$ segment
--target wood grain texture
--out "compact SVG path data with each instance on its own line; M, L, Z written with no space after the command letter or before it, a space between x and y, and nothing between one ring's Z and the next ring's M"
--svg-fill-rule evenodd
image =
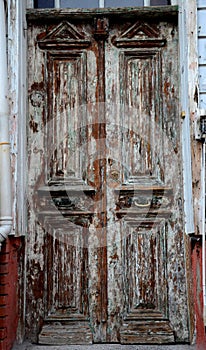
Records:
M178 75L178 35L174 8L164 8L164 15L169 11L171 15L169 22L162 20L163 10L139 10L97 12L83 11L39 11L40 17L45 21L35 22L35 12L29 11L29 31L28 38L29 62L28 167L29 201L27 274L28 278L27 309L27 337L44 344L51 344L54 338L55 344L88 343L92 342L157 343L188 342L185 252L182 221L183 213L182 198L182 169L180 137ZM142 13L147 14L143 21Z
M27 12L27 19L31 22L35 21L38 23L41 21L52 21L75 18L80 19L85 19L83 18L91 19L98 15L99 16L105 16L109 17L120 16L125 19L126 18L140 18L144 17L145 19L156 18L161 20L167 18L168 21L177 21L178 6L174 6L154 7L156 6L148 8L148 7L133 8L135 7L127 7L127 10L125 12L125 8L119 8L115 9L113 8L101 9L101 8L93 10L91 9L51 9L53 10L43 9L36 10L28 9Z

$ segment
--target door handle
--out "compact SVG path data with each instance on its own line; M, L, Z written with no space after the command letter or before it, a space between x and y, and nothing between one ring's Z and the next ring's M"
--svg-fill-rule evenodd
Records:
M135 207L136 206L137 207L146 208L144 207L149 207L151 205L151 201L147 201L147 203L138 203L136 199L134 202Z

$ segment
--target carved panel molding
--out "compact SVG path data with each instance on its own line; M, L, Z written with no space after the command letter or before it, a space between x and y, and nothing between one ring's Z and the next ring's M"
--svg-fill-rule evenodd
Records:
M48 32L44 32L38 35L37 40L38 44L41 49L52 50L52 49L59 50L66 50L79 47L80 48L88 47L90 44L90 40L77 30L74 25L73 25L68 22L65 21L54 27L49 31Z
M159 34L158 29L156 25L150 26L149 24L142 22L139 21L125 30L119 37L113 38L113 44L117 46L118 47L132 48L132 47L136 48L141 47L161 47L165 45L166 43L166 39L164 38L159 37Z

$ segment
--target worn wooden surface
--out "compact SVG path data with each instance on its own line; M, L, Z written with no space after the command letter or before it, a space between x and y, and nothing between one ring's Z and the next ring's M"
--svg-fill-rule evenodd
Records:
M125 8L99 8L94 10L92 9L57 9L38 9L27 9L27 18L30 22L33 21L39 23L39 21L55 21L64 20L70 18L78 18L80 19L91 18L91 19L98 15L99 16L121 16L123 18L131 17L135 17L136 19L144 17L146 19L151 19L157 18L158 20L167 18L168 21L173 20L171 21L177 20L178 6L172 6L156 7L154 6L149 8L147 7L128 7L125 11Z
M189 64L188 69L188 90L190 93L188 94L189 98L191 129L191 145L192 167L192 181L193 197L194 201L193 204L195 227L194 233L197 235L205 233L202 232L203 228L203 219L202 211L205 204L202 198L204 196L202 192L205 185L202 182L203 161L202 152L202 142L195 139L196 127L197 109L202 108L201 103L201 96L199 90L199 75L201 74L198 69L198 57L201 61L201 56L200 52L197 56L198 45L197 40L198 40L197 31L198 26L197 17L197 2L192 1L185 8L187 19L188 52L188 60Z
M28 33L29 79L28 148L29 218L27 274L27 337L44 343L54 336L56 343L62 341L60 333L64 335L65 342L82 342L81 331L78 327L79 317L84 318L85 342L164 343L188 341L188 326L185 256L182 220L183 210L178 78L178 54L176 18L169 23L157 18L157 9L150 13L150 19L145 21L133 17L120 20L121 11L111 19L108 12L99 17L99 12L80 19L69 17L62 22L62 12L55 11L56 20L51 24L46 22L48 12L40 12L45 14L45 23L29 22ZM29 12L29 19L34 20L34 13ZM72 325L75 320L75 328L72 336ZM155 18L151 19L152 13L156 13Z

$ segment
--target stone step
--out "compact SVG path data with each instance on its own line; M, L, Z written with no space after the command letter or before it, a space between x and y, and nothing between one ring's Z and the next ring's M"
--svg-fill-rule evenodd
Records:
M44 325L39 335L38 340L38 344L43 345L74 345L72 344L81 345L92 344L92 333L88 323L80 321L82 322L68 322L68 324L61 324L61 322L52 323Z
M171 344L175 342L174 333L168 321L158 320L160 321L152 321L146 320L144 321L136 321L123 324L120 331L120 342L123 344Z

